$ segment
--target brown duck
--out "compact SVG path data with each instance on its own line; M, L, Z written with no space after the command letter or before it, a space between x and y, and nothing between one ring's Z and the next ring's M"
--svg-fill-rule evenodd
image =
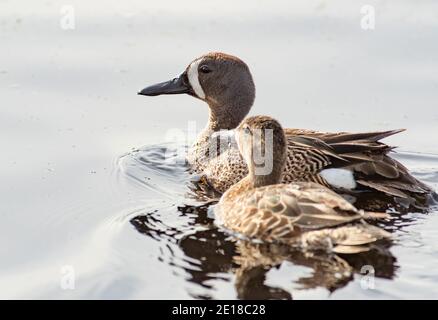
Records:
M329 133L300 129L285 129L287 144L287 157L282 178L282 183L297 182L315 182L328 187L339 193L356 193L364 191L371 191L398 199L409 205L425 206L432 191L429 187L412 176L406 167L388 155L393 148L379 141L384 138L402 131L398 130L361 133ZM239 58L223 53L210 53L194 60L180 76L172 80L147 87L139 92L140 95L152 96L166 94L178 94L187 93L208 103L210 114L208 123L188 152L188 160L194 172L205 175L213 188L222 193L246 176L248 172L246 165L236 147L218 147L218 142L212 137L222 130L228 130L236 128L249 112L255 99L255 86L248 66Z
M248 117L238 128L236 134L239 149L249 169L248 175L224 193L219 202L214 208L214 212L219 223L228 229L251 239L255 239L270 243L280 243L306 250L322 250L340 253L355 253L368 250L370 245L378 240L391 237L388 233L382 229L370 225L363 221L367 214L357 209L343 198L327 188L318 184L309 182L301 182L289 184L280 184L281 177L287 156L287 139L279 123L268 116ZM262 162L257 159L257 150L272 150L271 155Z

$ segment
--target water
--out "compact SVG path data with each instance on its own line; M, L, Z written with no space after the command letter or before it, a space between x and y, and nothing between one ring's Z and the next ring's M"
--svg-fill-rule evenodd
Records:
M190 194L188 173L182 163L163 162L163 151L182 145L173 139L170 130L185 130L194 124L200 130L207 120L206 105L188 96L147 98L135 96L136 91L146 85L177 76L193 58L207 51L220 50L241 56L251 67L257 86L257 99L251 114L269 114L280 120L284 126L336 131L384 130L405 127L409 131L387 139L388 143L400 146L397 158L409 167L418 178L438 189L438 117L437 4L433 1L368 1L377 11L376 30L367 32L360 29L360 7L348 1L307 1L291 4L287 1L270 1L266 8L248 0L232 6L192 0L179 4L138 1L119 2L115 1L70 1L76 10L76 29L64 30L59 27L63 1L0 1L0 124L2 155L0 159L0 218L0 298L42 298L63 299L86 298L257 298L364 299L437 298L438 222L437 214L408 213L385 227L394 233L396 241L386 249L353 258L343 257L305 256L276 247L244 246L216 228L202 206ZM360 272L364 265L373 266L375 271L374 289L365 289ZM64 279L73 271L74 289L66 289Z
M168 144L144 147L120 158L119 163L120 172L137 188L151 191L163 201L135 214L130 221L137 231L142 234L150 241L152 246L159 248L155 258L171 268L175 275L183 277L192 288L186 292L192 298L210 299L215 298L320 298L324 297L337 298L347 297L362 298L403 298L406 292L394 295L391 290L401 273L400 259L394 252L406 250L416 251L427 246L423 238L428 231L414 231L431 217L422 213L394 214L395 219L380 225L395 235L394 244L385 243L368 253L352 256L332 256L289 251L281 246L252 244L239 241L223 230L217 228L207 212L207 207L192 199L190 190L191 182L186 167L176 160L177 155L170 150L175 150L178 146ZM395 156L406 163L412 160L419 166L413 169L415 175L430 183L436 182L436 171L424 165L438 163L438 156L407 153L401 153ZM375 273L376 278L373 283L374 290L365 290L368 285L362 276L370 271ZM174 167L162 164L166 154L166 161L176 163ZM417 259L406 252L408 258L415 266ZM418 289L420 296L424 295L423 289Z

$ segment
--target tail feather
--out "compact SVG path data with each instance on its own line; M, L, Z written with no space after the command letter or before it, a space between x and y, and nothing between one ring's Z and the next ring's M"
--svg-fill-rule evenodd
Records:
M336 252L336 250L346 253L349 251L351 253L366 251L370 249L370 244L382 239L391 239L391 234L378 227L373 226L366 223L361 223L352 225L352 224L334 228L318 230L305 233L302 237L302 243L303 247L311 247L328 250Z
M335 134L332 136L328 136L324 141L329 144L346 142L347 141L359 141L378 142L378 141L401 132L405 131L407 129L397 129L393 130L376 132L354 133L346 133L346 132Z
M360 180L355 181L359 184L370 188L396 197L405 198L410 198L406 193L390 186L386 186L378 182Z

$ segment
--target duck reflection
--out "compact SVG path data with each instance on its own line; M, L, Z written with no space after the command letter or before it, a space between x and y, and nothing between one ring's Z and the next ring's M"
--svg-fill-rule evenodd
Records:
M185 237L178 243L186 255L202 261L202 271L209 274L213 273L230 272L235 273L235 287L238 299L292 299L292 292L266 284L266 275L272 268L278 268L286 261L295 265L307 267L312 270L311 275L306 275L294 281L299 289L311 289L321 287L325 288L331 292L343 287L352 280L355 273L360 274L364 266L371 266L375 272L374 276L390 279L394 277L396 269L395 259L383 243L367 252L353 255L344 255L328 254L324 252L305 252L291 249L283 245L267 244L258 244L247 241L233 239L216 229L202 231ZM202 280L198 273L189 271L192 275L192 281Z
M207 212L208 206L183 206L178 208L179 213L187 218L184 228L163 228L167 223L159 222L159 216L154 212L133 218L131 222L138 231L147 236L161 241L167 238L167 245L177 245L184 253L186 257L197 262L195 267L181 266L189 276L187 280L206 289L212 289L211 280L231 281L223 275L227 273L234 275L234 282L237 298L242 299L292 299L294 290L310 289L322 287L332 292L347 285L353 279L355 274L360 275L363 271L364 266L372 266L376 277L392 279L395 275L397 269L396 260L389 251L390 241L380 241L368 251L352 255L329 254L325 252L306 252L295 250L283 245L254 243L243 240L237 240L214 226L213 219L209 218ZM311 269L311 273L294 280L294 286L289 289L280 288L268 284L266 280L268 272L282 266L286 261L297 266L303 266ZM193 232L194 226L202 226L203 229ZM213 298L209 295L201 295L194 298ZM284 283L292 283L286 279Z

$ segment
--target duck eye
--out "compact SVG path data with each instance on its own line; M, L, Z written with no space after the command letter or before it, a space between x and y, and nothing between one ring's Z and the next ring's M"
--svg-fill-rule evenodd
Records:
M243 130L244 134L247 135L251 135L251 130L247 127L246 126Z
M200 66L199 70L203 73L210 73L212 71L208 66L204 65Z

